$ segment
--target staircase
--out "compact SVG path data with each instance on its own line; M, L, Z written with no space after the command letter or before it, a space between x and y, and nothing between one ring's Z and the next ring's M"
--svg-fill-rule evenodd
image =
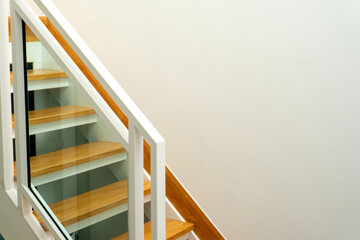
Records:
M39 41L26 44L28 58L43 62L48 60L56 69L36 69L27 71L27 91L31 93L34 110L28 110L29 139L33 138L30 144L30 151L35 153L29 160L30 181L34 191L44 202L69 235L74 239L95 239L91 234L92 229L97 229L96 239L124 239L128 239L128 234L125 230L127 223L126 218L117 216L125 215L128 210L128 194L127 167L128 155L124 147L118 143L105 124L92 108L63 71L54 62ZM194 225L182 221L167 219L166 224L166 239L188 238L188 233L194 229ZM144 204L151 201L151 184L148 180L143 182ZM150 217L145 215L144 234L144 239L151 239L151 224ZM34 214L45 230L49 230L34 210ZM121 222L125 227L118 227L113 224L117 221ZM41 56L31 48L41 49ZM113 228L119 228L118 235L114 234ZM12 119L13 128L15 128L14 113ZM103 176L101 180L97 179L98 175ZM13 74L11 73L11 84L13 81ZM78 185L75 189L71 189L73 185ZM112 235L105 234L110 231ZM16 169L16 161L13 168ZM29 56L32 54L40 56ZM98 234L104 237L99 238ZM110 219L109 223L105 222Z
M171 204L165 202L165 186L164 141L154 128L108 73L101 64L89 60L87 50L79 49L77 45L72 46L96 77L101 88L93 84L52 37L45 27L25 2L13 0L12 5L12 50L13 70L10 74L9 94L12 93L12 137L15 142L16 157L13 163L14 170L13 179L17 185L18 207L24 216L29 213L34 215L44 231L54 239L95 240L125 239L197 239L193 233L194 224L184 221ZM39 7L54 20L54 24L61 24L63 18L51 4L36 1ZM143 139L149 143L147 155L151 155L151 177L144 171L143 160ZM123 123L115 110L109 104L110 100L122 108L129 122ZM58 33L65 34L62 38L69 40L68 32L73 32L61 27ZM24 70L30 61L34 69ZM112 98L104 100L104 91Z

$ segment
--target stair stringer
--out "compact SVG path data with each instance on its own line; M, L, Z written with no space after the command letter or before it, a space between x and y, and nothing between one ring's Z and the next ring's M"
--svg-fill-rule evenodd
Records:
M176 209L168 199L166 197L166 219L171 219L186 222L185 220ZM192 231L177 239L180 240L199 240L199 238L195 235L196 234ZM148 203L145 203L144 208L145 216L149 219L151 219L151 207L150 202L146 202ZM144 180L147 181L151 181L151 177L144 169Z

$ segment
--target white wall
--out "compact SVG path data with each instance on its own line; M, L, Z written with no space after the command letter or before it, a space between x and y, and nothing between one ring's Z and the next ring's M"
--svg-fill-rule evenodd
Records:
M360 124L360 46L360 1L286 0L269 1L265 0L206 0L155 0L151 1L139 0L126 1L110 0L54 0L60 9L167 140L167 163L200 205L228 239L267 240L360 240L360 187L360 153L359 148Z

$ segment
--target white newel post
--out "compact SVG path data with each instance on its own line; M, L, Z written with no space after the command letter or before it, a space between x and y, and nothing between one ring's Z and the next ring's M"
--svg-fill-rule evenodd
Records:
M9 42L8 19L8 13L9 5L7 0L1 0L0 3L0 183L2 187L7 190L8 189L13 188L14 184L13 177L14 170L13 169L13 157L12 134L11 105L11 89L10 82L9 59Z
M144 239L144 200L143 167L143 138L140 133L132 123L130 120L129 129L129 145L130 149L129 153L129 162L128 185L128 231L130 240L139 240Z
M166 239L166 208L165 199L166 195L165 176L165 140L160 142L151 144L151 223L151 239L164 240Z
M28 187L27 164L27 145L26 122L25 112L26 110L25 105L24 66L24 52L23 43L22 20L15 10L14 2L10 1L11 17L11 29L12 45L13 67L13 76L14 98L14 107L15 129L15 136L16 140L15 143L17 167L18 204L24 215L28 215L32 213L32 209L30 205L23 196L22 191L22 185Z

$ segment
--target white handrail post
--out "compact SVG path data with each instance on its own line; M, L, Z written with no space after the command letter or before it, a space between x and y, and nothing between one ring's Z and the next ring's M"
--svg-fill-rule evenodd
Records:
M14 187L13 174L14 173L13 166L13 157L12 134L11 107L11 91L10 82L9 59L9 42L8 19L8 0L4 0L0 2L0 54L0 122L0 183L2 187L6 190Z
M165 184L165 141L155 144L151 144L151 223L151 239L162 240L166 240L166 214L165 193L166 189Z
M22 195L21 185L28 186L27 157L27 144L26 109L24 78L25 79L24 58L23 33L22 18L16 13L14 0L11 0L11 31L12 43L13 65L13 76L14 98L15 133L16 142L15 143L17 167L18 199L18 205L24 215L31 214L31 206Z
M130 149L129 154L128 191L128 231L130 240L139 240L144 239L144 200L143 167L143 138L140 133L133 124L131 120L129 123L129 145Z

